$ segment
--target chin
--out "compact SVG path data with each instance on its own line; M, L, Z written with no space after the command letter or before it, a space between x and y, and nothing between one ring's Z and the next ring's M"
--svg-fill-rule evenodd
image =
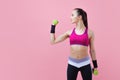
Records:
M75 21L71 21L72 25L74 22Z
M73 24L76 22L71 22Z

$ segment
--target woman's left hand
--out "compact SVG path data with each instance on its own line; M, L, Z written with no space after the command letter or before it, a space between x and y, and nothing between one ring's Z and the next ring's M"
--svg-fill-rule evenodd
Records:
M98 75L98 71L97 68L93 68L93 73L94 75Z

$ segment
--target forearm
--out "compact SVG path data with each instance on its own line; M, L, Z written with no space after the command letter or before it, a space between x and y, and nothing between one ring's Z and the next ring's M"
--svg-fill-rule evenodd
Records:
M55 29L56 25L54 25L58 23L55 23L51 25L50 36L50 38L51 44L55 44L63 41L69 37L67 36L69 36L67 32L64 33L57 37L55 37Z
M95 50L91 51L90 52L90 53L92 60L96 60L96 54Z
M98 66L96 56L95 50L91 51L90 52L91 55L92 61L94 68L98 68Z
M55 42L55 37L56 39L55 34L56 33L50 33L50 40L51 44L54 44Z
M51 45L52 44L54 44L55 40L55 25L51 25L50 36Z

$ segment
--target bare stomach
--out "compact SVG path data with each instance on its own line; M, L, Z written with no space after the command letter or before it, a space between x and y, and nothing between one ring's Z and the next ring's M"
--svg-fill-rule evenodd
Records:
M70 46L70 50L71 54L70 52L70 57L76 58L77 59L81 59L86 57L87 55L88 57L88 47L87 46L77 45L72 45Z

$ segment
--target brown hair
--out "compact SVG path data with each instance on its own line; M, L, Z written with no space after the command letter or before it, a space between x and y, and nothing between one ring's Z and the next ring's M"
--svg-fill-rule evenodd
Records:
M83 22L86 28L88 28L88 26L87 15L86 11L82 10L84 9L78 8L73 9L76 10L77 10L78 16L81 15L82 17Z

